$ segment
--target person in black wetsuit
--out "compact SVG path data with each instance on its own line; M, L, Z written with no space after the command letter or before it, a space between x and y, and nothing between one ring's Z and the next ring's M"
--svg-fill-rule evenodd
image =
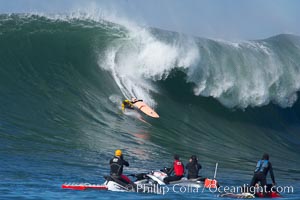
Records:
M250 186L251 187L255 186L259 181L261 185L261 187L263 187L267 186L267 175L269 171L271 176L273 186L274 185L276 185L275 179L271 162L269 160L269 155L265 153L262 158L262 159L257 162L256 168L254 172L254 173Z
M186 166L187 171L188 169L188 173L187 178L190 179L194 179L199 177L198 175L199 171L202 167L201 164L198 163L198 160L196 156L194 155L193 154L189 160L189 162Z
M111 177L119 180L126 184L128 184L132 183L130 179L126 176L122 174L123 172L123 167L124 165L128 167L129 165L129 163L123 159L122 151L119 149L115 151L115 156L111 159L109 163L110 165L110 173Z

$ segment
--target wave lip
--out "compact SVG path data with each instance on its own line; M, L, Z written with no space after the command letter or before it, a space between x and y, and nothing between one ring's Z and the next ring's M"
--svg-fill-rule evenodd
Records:
M103 68L111 72L116 82L119 86L124 96L128 98L135 96L141 98L146 99L150 105L155 105L155 102L148 93L152 92L159 92L151 82L166 79L172 70L176 68L185 69L197 63L199 56L198 49L194 41L190 38L185 38L181 37L175 38L171 38L171 42L164 41L153 35L149 29L141 28L134 30L131 27L128 31L128 38L121 38L113 42L110 47L106 50L105 54L100 54L99 59L99 65Z
M245 108L249 106L259 106L266 105L272 102L284 107L290 107L297 101L297 92L300 88L299 82L300 68L299 64L300 57L299 48L300 38L290 35L279 35L272 38L256 41L250 41L235 43L203 39L199 41L201 59L197 66L188 70L188 81L195 84L194 95L211 96L217 99L224 105L228 107L236 107Z
M234 42L193 37L159 29L138 26L134 23L114 17L113 22L107 21L101 16L81 13L75 13L68 15L48 15L44 14L38 15L0 15L1 38L13 39L8 34L15 35L22 45L28 45L24 39L29 35L38 35L43 42L49 40L46 35L57 34L57 39L70 38L67 40L79 39L92 49L100 68L110 72L121 92L127 98L134 96L148 100L149 105L155 106L156 102L153 97L153 93L159 93L160 90L155 82L169 78L173 70L181 70L187 75L185 81L194 85L193 95L215 98L225 106L231 108L243 108L267 105L271 102L283 107L291 107L297 100L297 93L300 88L300 40L298 36L283 34L262 40ZM9 48L9 44L2 44L3 48ZM11 44L15 41L5 41Z

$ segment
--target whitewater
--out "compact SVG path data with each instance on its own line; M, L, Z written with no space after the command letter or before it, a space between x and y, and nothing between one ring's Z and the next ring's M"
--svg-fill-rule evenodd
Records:
M197 37L151 27L139 26L131 22L118 19L105 19L84 14L57 15L31 14L1 14L0 19L0 154L1 159L0 178L0 197L4 199L79 199L90 198L109 199L113 198L132 199L140 198L159 199L218 199L217 194L211 193L189 193L185 194L171 193L166 196L102 191L77 192L63 190L59 187L65 182L87 182L100 184L104 182L103 176L109 173L109 160L113 155L115 149L122 149L131 166L124 169L126 174L156 170L171 165L173 154L178 153L185 164L193 153L198 156L203 168L200 175L212 177L215 163L219 162L218 179L222 185L240 185L250 183L256 163L263 153L268 152L273 165L276 181L280 185L292 185L295 189L294 194L282 194L286 199L298 199L300 195L298 190L300 175L299 167L300 141L299 130L300 104L298 98L300 87L300 37L296 35L282 34L259 40L245 41L228 41L217 39ZM123 99L133 97L142 99L162 116L158 119L152 119L137 112L125 116L121 111L120 104Z

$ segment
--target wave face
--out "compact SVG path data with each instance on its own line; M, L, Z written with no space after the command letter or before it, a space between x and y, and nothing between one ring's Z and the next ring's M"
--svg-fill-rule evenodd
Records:
M5 181L0 184L4 198L42 197L51 199L60 197L84 199L89 195L97 197L99 193L82 193L76 195L56 190L58 185L64 182L91 182L98 183L104 181L101 177L109 172L107 164L115 149L122 148L131 166L125 171L130 172L153 170L170 165L174 153L180 154L185 163L192 154L197 154L203 166L202 175L212 177L214 164L219 161L218 179L224 184L249 184L256 160L265 152L270 153L277 181L281 185L288 183L299 188L300 122L300 104L297 100L297 93L300 87L300 37L293 35L279 35L263 40L234 42L192 37L160 29L140 27L130 23L119 23L85 17L20 15L0 15L0 153L3 168L0 168L0 178ZM149 118L137 112L122 114L120 110L121 100L136 96L155 108L162 118L158 120ZM125 198L137 198L136 194L121 195ZM216 198L209 194L203 194L200 198ZM186 198L190 199L196 194L187 194ZM296 192L293 197L298 198L300 194ZM104 193L112 198L114 194ZM177 193L170 196L176 198Z
M111 71L114 75L115 79L125 96L141 96L149 99L148 91L155 90L145 83L145 79L154 81L166 79L174 69L182 69L187 75L186 81L194 84L193 89L193 93L198 96L213 97L227 107L232 108L237 107L242 108L266 105L272 102L283 107L290 107L297 101L297 92L300 88L299 77L300 39L298 36L286 35L281 35L258 41L249 41L236 43L225 41L220 41L198 38L191 38L175 33L159 30L147 30L134 27L130 27L128 34L128 38L119 40L111 46L104 57L108 60L99 64L100 66Z

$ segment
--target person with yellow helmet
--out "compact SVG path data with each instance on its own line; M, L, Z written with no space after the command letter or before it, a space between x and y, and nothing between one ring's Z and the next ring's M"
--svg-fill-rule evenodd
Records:
M134 109L133 103L127 99L123 101L121 107L123 112L124 110L125 112L125 108L128 109Z
M123 159L122 151L119 149L118 148L115 152L115 153L114 157L110 160L109 165L110 163L110 175L115 178L125 183L125 184L129 184L132 183L130 179L127 176L123 175L123 167L124 165L128 167L129 165L129 163Z
M124 100L121 105L122 111L125 111L125 107L127 109L134 109L134 103L138 102L139 101L144 101L142 100L137 100L136 98L132 98L132 100L131 101L127 99Z

